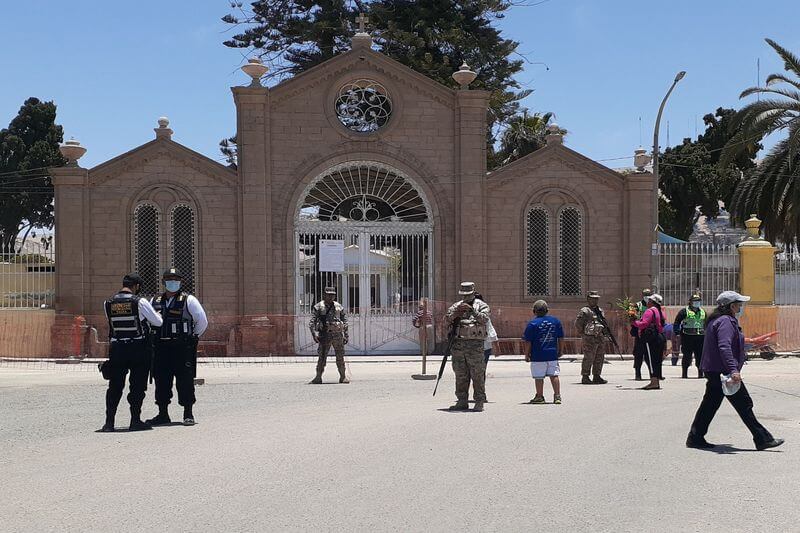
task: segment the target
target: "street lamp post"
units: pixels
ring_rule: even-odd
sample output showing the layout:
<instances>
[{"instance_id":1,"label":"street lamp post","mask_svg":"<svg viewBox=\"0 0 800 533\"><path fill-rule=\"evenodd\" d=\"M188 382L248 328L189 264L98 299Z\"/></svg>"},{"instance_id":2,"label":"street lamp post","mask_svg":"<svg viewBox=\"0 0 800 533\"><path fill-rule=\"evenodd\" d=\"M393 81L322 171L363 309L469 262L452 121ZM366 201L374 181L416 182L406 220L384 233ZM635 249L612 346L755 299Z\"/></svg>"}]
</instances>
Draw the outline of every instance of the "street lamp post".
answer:
<instances>
[{"instance_id":1,"label":"street lamp post","mask_svg":"<svg viewBox=\"0 0 800 533\"><path fill-rule=\"evenodd\" d=\"M673 82L663 99L658 112L655 124L653 140L653 176L654 182L653 205L653 226L651 250L652 263L651 264L651 282L653 290L657 290L659 282L658 278L659 266L658 246L659 218L659 137L660 122L663 112L668 99L679 81L683 79L686 74L686 71L680 71L675 77Z\"/></svg>"}]
</instances>

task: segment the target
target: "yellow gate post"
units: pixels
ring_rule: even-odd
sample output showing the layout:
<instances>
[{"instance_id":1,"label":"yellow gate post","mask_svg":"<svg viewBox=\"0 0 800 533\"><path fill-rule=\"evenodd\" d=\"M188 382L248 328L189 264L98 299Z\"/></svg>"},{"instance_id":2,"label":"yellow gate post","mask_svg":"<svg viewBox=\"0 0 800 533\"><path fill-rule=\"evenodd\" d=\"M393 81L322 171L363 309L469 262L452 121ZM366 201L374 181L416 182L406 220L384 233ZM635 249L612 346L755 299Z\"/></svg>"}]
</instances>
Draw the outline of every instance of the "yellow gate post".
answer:
<instances>
[{"instance_id":1,"label":"yellow gate post","mask_svg":"<svg viewBox=\"0 0 800 533\"><path fill-rule=\"evenodd\" d=\"M775 295L775 254L777 250L771 243L760 236L761 221L753 214L745 223L748 235L738 246L740 264L739 271L739 293L752 297L740 322L747 337L753 337L775 331L777 326L778 307L774 305Z\"/></svg>"}]
</instances>

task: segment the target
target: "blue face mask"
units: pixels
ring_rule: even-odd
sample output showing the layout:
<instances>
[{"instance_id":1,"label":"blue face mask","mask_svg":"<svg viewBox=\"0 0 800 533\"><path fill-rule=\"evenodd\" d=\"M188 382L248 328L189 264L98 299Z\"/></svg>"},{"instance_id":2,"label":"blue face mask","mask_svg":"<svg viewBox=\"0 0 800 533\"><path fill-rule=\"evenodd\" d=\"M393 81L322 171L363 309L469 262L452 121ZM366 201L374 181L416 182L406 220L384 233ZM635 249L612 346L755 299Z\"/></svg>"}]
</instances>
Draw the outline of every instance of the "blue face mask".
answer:
<instances>
[{"instance_id":1,"label":"blue face mask","mask_svg":"<svg viewBox=\"0 0 800 533\"><path fill-rule=\"evenodd\" d=\"M739 309L736 313L736 317L740 319L743 315L745 307L744 303L740 304Z\"/></svg>"},{"instance_id":2,"label":"blue face mask","mask_svg":"<svg viewBox=\"0 0 800 533\"><path fill-rule=\"evenodd\" d=\"M690 306L696 309L700 309L703 305L702 301L692 301Z\"/></svg>"},{"instance_id":3,"label":"blue face mask","mask_svg":"<svg viewBox=\"0 0 800 533\"><path fill-rule=\"evenodd\" d=\"M172 292L175 293L179 291L181 286L181 281L177 280L169 280L165 281L165 287L168 292Z\"/></svg>"}]
</instances>

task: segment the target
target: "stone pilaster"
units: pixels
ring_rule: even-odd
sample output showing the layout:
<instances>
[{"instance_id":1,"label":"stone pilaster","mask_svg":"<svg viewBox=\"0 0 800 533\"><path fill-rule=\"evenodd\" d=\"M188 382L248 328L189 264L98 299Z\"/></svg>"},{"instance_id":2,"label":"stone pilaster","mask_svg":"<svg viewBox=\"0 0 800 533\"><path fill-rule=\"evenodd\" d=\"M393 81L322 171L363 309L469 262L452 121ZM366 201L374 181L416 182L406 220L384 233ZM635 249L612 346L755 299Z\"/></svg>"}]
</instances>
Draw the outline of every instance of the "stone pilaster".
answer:
<instances>
[{"instance_id":1,"label":"stone pilaster","mask_svg":"<svg viewBox=\"0 0 800 533\"><path fill-rule=\"evenodd\" d=\"M654 183L653 173L648 172L637 172L625 176L624 209L624 226L622 230L624 242L623 250L625 255L622 259L623 269L623 289L627 295L638 296L643 288L652 287L653 281L650 274L652 249L651 242L652 199Z\"/></svg>"}]
</instances>

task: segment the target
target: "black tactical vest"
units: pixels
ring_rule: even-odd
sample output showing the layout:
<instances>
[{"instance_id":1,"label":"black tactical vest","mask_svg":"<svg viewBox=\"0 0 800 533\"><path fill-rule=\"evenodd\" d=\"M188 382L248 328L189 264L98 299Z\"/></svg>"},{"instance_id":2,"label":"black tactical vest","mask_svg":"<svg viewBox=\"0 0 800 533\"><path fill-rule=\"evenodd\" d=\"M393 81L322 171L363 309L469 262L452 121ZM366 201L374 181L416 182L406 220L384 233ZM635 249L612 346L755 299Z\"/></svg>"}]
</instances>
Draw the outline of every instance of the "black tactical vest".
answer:
<instances>
[{"instance_id":1,"label":"black tactical vest","mask_svg":"<svg viewBox=\"0 0 800 533\"><path fill-rule=\"evenodd\" d=\"M115 341L134 340L144 338L146 333L145 329L139 317L139 297L131 293L121 292L107 300L104 305L106 314L109 322L109 339Z\"/></svg>"},{"instance_id":2,"label":"black tactical vest","mask_svg":"<svg viewBox=\"0 0 800 533\"><path fill-rule=\"evenodd\" d=\"M165 340L180 340L187 339L194 335L194 321L186 306L188 295L182 292L173 296L171 302L167 305L168 298L165 294L154 298L152 304L156 312L160 313L163 319L163 324L158 331L158 338Z\"/></svg>"}]
</instances>

